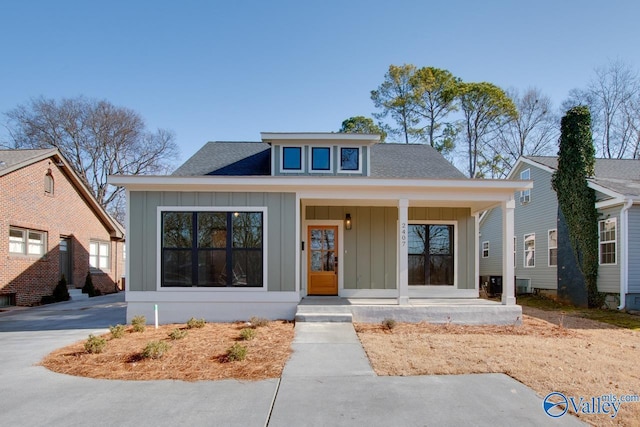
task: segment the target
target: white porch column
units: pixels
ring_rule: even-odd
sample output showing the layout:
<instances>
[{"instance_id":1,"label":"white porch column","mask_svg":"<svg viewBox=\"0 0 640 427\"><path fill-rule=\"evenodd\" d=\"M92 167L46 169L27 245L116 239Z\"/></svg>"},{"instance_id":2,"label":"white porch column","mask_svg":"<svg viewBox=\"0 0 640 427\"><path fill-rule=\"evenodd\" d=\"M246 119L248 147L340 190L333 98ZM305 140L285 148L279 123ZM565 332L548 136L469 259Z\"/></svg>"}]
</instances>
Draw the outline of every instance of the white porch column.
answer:
<instances>
[{"instance_id":1,"label":"white porch column","mask_svg":"<svg viewBox=\"0 0 640 427\"><path fill-rule=\"evenodd\" d=\"M502 292L502 305L514 305L516 302L515 294L514 263L514 221L515 199L503 202L502 201L503 237L502 282L503 287Z\"/></svg>"},{"instance_id":2,"label":"white porch column","mask_svg":"<svg viewBox=\"0 0 640 427\"><path fill-rule=\"evenodd\" d=\"M398 202L398 270L398 305L408 305L409 301L408 272L408 206L409 204L408 199L400 199Z\"/></svg>"}]
</instances>

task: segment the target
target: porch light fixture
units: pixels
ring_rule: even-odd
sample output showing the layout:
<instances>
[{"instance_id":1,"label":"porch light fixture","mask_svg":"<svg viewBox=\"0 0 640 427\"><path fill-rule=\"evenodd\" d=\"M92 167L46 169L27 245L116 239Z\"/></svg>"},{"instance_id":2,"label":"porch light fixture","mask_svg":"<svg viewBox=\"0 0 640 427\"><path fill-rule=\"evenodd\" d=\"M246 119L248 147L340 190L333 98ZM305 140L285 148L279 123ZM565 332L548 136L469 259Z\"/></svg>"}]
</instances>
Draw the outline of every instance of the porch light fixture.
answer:
<instances>
[{"instance_id":1,"label":"porch light fixture","mask_svg":"<svg viewBox=\"0 0 640 427\"><path fill-rule=\"evenodd\" d=\"M345 226L346 230L351 230L352 226L352 222L350 213L347 213L345 219Z\"/></svg>"}]
</instances>

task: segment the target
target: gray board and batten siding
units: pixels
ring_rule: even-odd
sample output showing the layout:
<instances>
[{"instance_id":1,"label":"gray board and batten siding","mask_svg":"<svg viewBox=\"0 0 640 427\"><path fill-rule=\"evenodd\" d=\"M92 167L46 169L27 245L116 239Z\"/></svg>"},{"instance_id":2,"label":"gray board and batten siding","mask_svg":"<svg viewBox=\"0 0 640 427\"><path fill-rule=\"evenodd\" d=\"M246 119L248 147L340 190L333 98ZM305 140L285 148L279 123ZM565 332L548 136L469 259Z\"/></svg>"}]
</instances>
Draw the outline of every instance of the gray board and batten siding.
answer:
<instances>
[{"instance_id":1,"label":"gray board and batten siding","mask_svg":"<svg viewBox=\"0 0 640 427\"><path fill-rule=\"evenodd\" d=\"M330 206L307 206L305 212L307 220L343 220L348 212L352 216L353 230L344 230L344 236L344 285L344 289L396 289L397 275L397 228L398 212L396 207ZM445 221L456 221L458 263L455 267L458 277L458 289L475 289L475 267L474 263L475 243L475 221L468 208L447 208L409 207L408 216L410 221Z\"/></svg>"},{"instance_id":2,"label":"gray board and batten siding","mask_svg":"<svg viewBox=\"0 0 640 427\"><path fill-rule=\"evenodd\" d=\"M267 207L267 233L265 237L266 245L263 249L267 254L267 291L295 291L295 259L298 255L295 236L296 197L294 193L237 193L213 192L130 191L130 219L128 245L129 262L136 267L131 269L129 273L128 286L130 291L157 291L158 279L157 274L159 261L157 257L158 239L158 207L194 207L194 211L199 207Z\"/></svg>"}]
</instances>

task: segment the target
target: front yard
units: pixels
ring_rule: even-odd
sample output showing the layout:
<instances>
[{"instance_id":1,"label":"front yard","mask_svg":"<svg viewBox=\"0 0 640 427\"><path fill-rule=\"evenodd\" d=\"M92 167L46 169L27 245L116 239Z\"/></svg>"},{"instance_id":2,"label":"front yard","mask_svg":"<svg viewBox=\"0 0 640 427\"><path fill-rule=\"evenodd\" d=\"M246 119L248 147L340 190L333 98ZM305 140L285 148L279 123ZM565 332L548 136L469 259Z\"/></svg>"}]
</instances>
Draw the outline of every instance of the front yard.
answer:
<instances>
[{"instance_id":1,"label":"front yard","mask_svg":"<svg viewBox=\"0 0 640 427\"><path fill-rule=\"evenodd\" d=\"M399 324L390 331L380 325L358 324L356 330L377 375L423 375L487 373L505 373L535 390L541 398L552 392L560 392L567 396L591 398L608 394L620 395L624 394L633 395L640 394L640 372L637 367L640 353L640 331L620 328L612 325L566 314L560 311L547 311L531 307L523 307L524 317L522 326L473 326L414 324ZM581 420L597 425L635 425L640 418L640 402L622 404L615 419L605 415L580 415Z\"/></svg>"}]
</instances>

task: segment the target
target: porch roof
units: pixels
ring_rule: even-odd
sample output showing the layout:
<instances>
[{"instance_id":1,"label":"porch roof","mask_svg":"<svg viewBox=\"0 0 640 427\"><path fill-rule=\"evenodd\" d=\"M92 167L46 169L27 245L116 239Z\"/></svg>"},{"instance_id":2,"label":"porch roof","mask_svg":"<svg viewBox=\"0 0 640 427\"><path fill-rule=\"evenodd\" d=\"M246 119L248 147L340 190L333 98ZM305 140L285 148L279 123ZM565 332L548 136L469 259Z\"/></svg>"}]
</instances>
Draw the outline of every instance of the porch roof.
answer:
<instances>
[{"instance_id":1,"label":"porch roof","mask_svg":"<svg viewBox=\"0 0 640 427\"><path fill-rule=\"evenodd\" d=\"M163 176L109 176L110 184L124 187L132 191L184 191L255 192L283 192L296 193L301 201L311 201L315 204L329 205L333 204L344 205L347 200L350 205L361 205L396 206L399 199L408 199L411 206L428 206L467 207L476 212L491 208L504 201L513 200L515 192L531 188L534 184L530 181L463 179L379 179L368 177L333 177L297 176L294 180L290 177L272 176L251 177Z\"/></svg>"}]
</instances>

